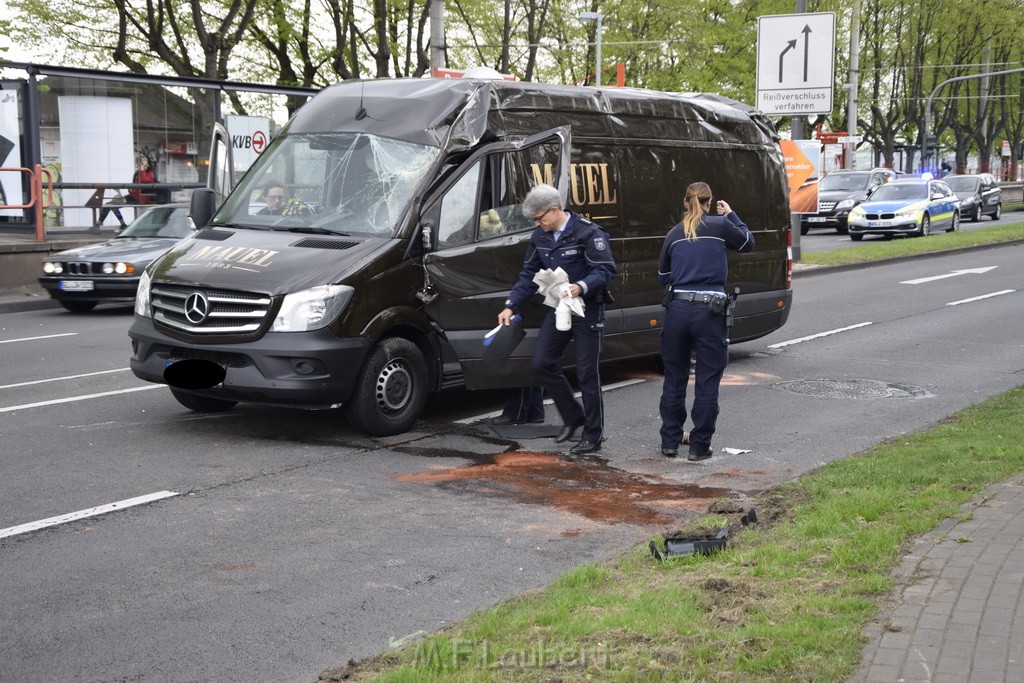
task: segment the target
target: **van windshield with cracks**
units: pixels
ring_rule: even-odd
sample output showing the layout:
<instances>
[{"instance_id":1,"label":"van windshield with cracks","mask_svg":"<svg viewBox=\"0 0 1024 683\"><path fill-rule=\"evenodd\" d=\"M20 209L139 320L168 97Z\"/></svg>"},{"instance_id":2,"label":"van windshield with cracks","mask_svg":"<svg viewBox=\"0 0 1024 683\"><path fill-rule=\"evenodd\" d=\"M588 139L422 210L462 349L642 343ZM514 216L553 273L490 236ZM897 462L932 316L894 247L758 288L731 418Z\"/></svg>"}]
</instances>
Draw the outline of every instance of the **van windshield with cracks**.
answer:
<instances>
[{"instance_id":1,"label":"van windshield with cracks","mask_svg":"<svg viewBox=\"0 0 1024 683\"><path fill-rule=\"evenodd\" d=\"M359 133L303 133L277 137L246 174L213 219L212 223L245 228L304 231L359 235L391 236L419 188L441 154L438 148Z\"/></svg>"}]
</instances>

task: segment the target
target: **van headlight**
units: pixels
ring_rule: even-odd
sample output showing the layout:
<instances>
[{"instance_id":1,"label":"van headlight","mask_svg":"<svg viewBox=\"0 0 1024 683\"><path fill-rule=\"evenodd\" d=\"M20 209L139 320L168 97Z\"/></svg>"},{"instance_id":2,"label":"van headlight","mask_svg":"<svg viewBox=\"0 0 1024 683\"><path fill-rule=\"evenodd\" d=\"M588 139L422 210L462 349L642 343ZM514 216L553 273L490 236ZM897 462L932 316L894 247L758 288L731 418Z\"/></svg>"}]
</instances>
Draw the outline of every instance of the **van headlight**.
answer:
<instances>
[{"instance_id":1,"label":"van headlight","mask_svg":"<svg viewBox=\"0 0 1024 683\"><path fill-rule=\"evenodd\" d=\"M354 288L347 285L326 285L314 287L300 292L285 295L279 311L271 328L272 332L301 332L319 329L328 325L342 312L354 293Z\"/></svg>"},{"instance_id":2,"label":"van headlight","mask_svg":"<svg viewBox=\"0 0 1024 683\"><path fill-rule=\"evenodd\" d=\"M142 317L151 318L152 314L150 295L150 285L151 279L148 271L144 271L140 277L137 289L135 301L135 314Z\"/></svg>"},{"instance_id":3,"label":"van headlight","mask_svg":"<svg viewBox=\"0 0 1024 683\"><path fill-rule=\"evenodd\" d=\"M852 208L857 202L853 199L846 199L841 201L835 206L835 210L838 211Z\"/></svg>"}]
</instances>

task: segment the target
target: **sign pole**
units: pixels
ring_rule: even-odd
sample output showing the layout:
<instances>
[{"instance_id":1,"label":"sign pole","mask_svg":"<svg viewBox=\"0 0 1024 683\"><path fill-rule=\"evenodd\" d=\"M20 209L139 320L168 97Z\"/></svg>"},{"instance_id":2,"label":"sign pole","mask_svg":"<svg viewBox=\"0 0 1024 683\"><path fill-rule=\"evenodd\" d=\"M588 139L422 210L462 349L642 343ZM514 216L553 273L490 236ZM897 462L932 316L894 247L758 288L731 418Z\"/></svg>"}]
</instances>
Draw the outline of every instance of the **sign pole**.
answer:
<instances>
[{"instance_id":1,"label":"sign pole","mask_svg":"<svg viewBox=\"0 0 1024 683\"><path fill-rule=\"evenodd\" d=\"M801 257L801 215L791 211L790 216L791 230L792 258L794 262L798 262ZM791 128L791 138L794 142L798 140L803 140L806 136L806 118L802 115L793 115L790 122ZM806 12L806 0L795 0L795 13L802 14Z\"/></svg>"},{"instance_id":2,"label":"sign pole","mask_svg":"<svg viewBox=\"0 0 1024 683\"><path fill-rule=\"evenodd\" d=\"M858 105L859 37L860 0L854 0L852 12L851 27L850 60L849 85L848 123L847 127L848 135L855 136L858 128ZM855 156L856 152L856 142L852 140L847 143L845 168L851 170L856 168Z\"/></svg>"}]
</instances>

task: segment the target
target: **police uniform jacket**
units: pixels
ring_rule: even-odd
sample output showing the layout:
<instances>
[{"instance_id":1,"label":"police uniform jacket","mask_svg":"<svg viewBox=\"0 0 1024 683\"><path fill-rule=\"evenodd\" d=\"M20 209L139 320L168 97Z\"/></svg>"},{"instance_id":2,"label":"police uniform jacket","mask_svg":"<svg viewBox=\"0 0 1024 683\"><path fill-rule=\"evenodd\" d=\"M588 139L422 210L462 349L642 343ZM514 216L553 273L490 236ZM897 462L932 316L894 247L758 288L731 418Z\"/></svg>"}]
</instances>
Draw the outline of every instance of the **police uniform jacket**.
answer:
<instances>
[{"instance_id":1,"label":"police uniform jacket","mask_svg":"<svg viewBox=\"0 0 1024 683\"><path fill-rule=\"evenodd\" d=\"M524 263L524 268L504 305L515 311L538 290L538 286L533 280L534 275L544 269L554 270L560 267L566 272L570 283L578 284L582 288L584 302L597 302L615 274L616 268L611 251L607 233L599 226L573 212L568 212L570 217L560 238L556 241L553 234L537 227L531 236Z\"/></svg>"},{"instance_id":2,"label":"police uniform jacket","mask_svg":"<svg viewBox=\"0 0 1024 683\"><path fill-rule=\"evenodd\" d=\"M697 227L697 236L695 240L688 240L681 224L677 224L667 234L659 260L659 276L663 285L672 284L675 291L723 292L728 273L726 249L748 252L754 248L754 237L735 212L731 212L726 216L704 215Z\"/></svg>"}]
</instances>

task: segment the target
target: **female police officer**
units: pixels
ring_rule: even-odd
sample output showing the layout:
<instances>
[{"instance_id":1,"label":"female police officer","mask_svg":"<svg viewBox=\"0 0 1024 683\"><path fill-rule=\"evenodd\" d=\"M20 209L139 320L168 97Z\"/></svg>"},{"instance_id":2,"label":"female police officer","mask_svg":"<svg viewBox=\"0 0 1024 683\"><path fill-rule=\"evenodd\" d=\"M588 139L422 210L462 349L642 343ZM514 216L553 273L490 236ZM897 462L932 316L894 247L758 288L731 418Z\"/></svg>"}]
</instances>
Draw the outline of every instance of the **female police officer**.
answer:
<instances>
[{"instance_id":1,"label":"female police officer","mask_svg":"<svg viewBox=\"0 0 1024 683\"><path fill-rule=\"evenodd\" d=\"M683 424L686 418L685 398L692 350L696 353L695 386L691 417L693 424L689 437L689 460L696 461L712 457L710 445L719 411L718 401L719 385L728 361L728 344L726 314L728 303L724 288L727 277L727 248L742 252L752 251L755 241L746 226L725 201L717 201L718 215L709 215L712 193L707 183L697 182L688 186L685 196L683 221L672 228L666 236L659 262L659 275L663 284L671 286L673 293L667 309L661 337L661 351L665 369L663 390L660 402L662 456L675 457L683 436Z\"/></svg>"},{"instance_id":2,"label":"female police officer","mask_svg":"<svg viewBox=\"0 0 1024 683\"><path fill-rule=\"evenodd\" d=\"M558 189L546 184L539 184L529 191L522 204L522 213L537 226L531 237L522 271L498 317L499 323L508 325L516 309L539 289L533 278L542 269L562 269L568 274L572 297L582 297L585 303L585 316L572 315L571 330L561 331L556 328L554 308L549 311L542 322L532 357L532 366L546 393L551 397L565 425L555 440L559 443L571 440L581 430L581 440L569 450L573 454L582 454L600 450L603 431L603 406L598 366L603 337L605 290L615 274L616 268L606 232L579 214L562 210L562 199ZM561 369L562 356L571 338L575 340L576 372L583 400L582 407L574 398L572 389Z\"/></svg>"}]
</instances>

